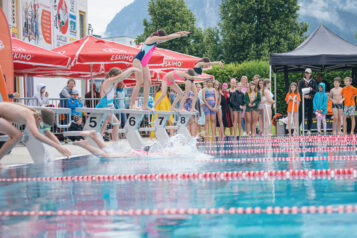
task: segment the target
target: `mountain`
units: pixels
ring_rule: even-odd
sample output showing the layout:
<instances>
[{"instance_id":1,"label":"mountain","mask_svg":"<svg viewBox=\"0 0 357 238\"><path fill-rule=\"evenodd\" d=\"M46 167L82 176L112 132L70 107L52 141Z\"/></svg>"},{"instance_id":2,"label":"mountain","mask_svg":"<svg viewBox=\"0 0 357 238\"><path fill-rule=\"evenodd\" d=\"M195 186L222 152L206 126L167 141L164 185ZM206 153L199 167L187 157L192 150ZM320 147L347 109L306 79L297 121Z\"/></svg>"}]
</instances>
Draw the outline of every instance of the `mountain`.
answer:
<instances>
[{"instance_id":1,"label":"mountain","mask_svg":"<svg viewBox=\"0 0 357 238\"><path fill-rule=\"evenodd\" d=\"M343 38L357 45L357 40L354 35L357 30L357 21L355 20L357 16L357 0L299 0L300 10L299 21L303 21L309 23L310 26L307 34L309 34L315 30L320 24L324 24L331 30ZM142 23L144 18L148 19L150 18L147 12L148 2L150 0L134 0L134 2L124 8L119 12L116 15L107 26L105 36L127 36L135 38L138 35L144 31ZM204 28L216 26L219 21L219 5L222 0L186 0L188 8L193 12L196 17L196 26Z\"/></svg>"},{"instance_id":2,"label":"mountain","mask_svg":"<svg viewBox=\"0 0 357 238\"><path fill-rule=\"evenodd\" d=\"M105 36L111 37L118 36L127 36L135 38L139 34L143 33L144 29L142 23L145 18L148 19L150 18L147 11L148 5L149 0L134 0L134 2L130 4L117 13L110 23L108 24L106 29ZM186 0L187 5L189 9L193 12L196 17L196 26L204 28L215 26L219 20L219 5L222 0Z\"/></svg>"}]
</instances>

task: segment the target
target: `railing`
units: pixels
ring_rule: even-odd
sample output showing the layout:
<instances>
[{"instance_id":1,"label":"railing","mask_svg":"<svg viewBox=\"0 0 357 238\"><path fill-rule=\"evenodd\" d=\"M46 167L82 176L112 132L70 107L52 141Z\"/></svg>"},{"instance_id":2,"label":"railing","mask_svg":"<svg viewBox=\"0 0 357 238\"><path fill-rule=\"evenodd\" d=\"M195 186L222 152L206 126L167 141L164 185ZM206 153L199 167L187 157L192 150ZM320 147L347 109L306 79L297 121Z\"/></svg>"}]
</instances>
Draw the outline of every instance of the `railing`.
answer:
<instances>
[{"instance_id":1,"label":"railing","mask_svg":"<svg viewBox=\"0 0 357 238\"><path fill-rule=\"evenodd\" d=\"M38 101L37 98L31 97L18 97L20 98L14 97L16 98L11 98L10 101L14 102L21 103L28 106L40 106ZM60 105L66 104L66 103L68 99L64 98L48 98L48 105L44 105L44 106L57 107L61 107ZM79 98L82 103L84 107L90 107L94 108L97 104L99 102L100 98ZM114 99L117 103L119 106L123 100L125 105L129 105L130 103L131 98L130 97L126 97L125 99ZM142 105L143 97L139 97L135 100L137 100L137 105L140 107Z\"/></svg>"}]
</instances>

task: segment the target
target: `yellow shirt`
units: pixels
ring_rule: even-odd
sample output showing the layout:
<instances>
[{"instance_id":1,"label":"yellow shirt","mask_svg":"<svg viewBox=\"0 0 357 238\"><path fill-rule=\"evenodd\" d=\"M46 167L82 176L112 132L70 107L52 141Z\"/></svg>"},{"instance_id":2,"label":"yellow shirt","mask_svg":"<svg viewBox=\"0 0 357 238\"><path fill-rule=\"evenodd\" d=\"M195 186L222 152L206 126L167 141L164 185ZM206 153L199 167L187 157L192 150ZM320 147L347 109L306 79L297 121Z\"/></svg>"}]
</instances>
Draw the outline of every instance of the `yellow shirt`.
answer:
<instances>
[{"instance_id":1,"label":"yellow shirt","mask_svg":"<svg viewBox=\"0 0 357 238\"><path fill-rule=\"evenodd\" d=\"M169 99L166 95L159 104L156 105L155 110L160 111L170 111L171 107L171 103ZM155 95L154 99L155 103L160 96L161 94L161 91L158 91ZM173 123L173 117L172 114L169 118L168 123L169 121L172 125ZM150 137L151 139L155 137L155 136L154 132L151 132L151 136ZM158 115L156 113L155 116L155 120L156 119ZM152 119L152 123L153 121L154 119Z\"/></svg>"}]
</instances>

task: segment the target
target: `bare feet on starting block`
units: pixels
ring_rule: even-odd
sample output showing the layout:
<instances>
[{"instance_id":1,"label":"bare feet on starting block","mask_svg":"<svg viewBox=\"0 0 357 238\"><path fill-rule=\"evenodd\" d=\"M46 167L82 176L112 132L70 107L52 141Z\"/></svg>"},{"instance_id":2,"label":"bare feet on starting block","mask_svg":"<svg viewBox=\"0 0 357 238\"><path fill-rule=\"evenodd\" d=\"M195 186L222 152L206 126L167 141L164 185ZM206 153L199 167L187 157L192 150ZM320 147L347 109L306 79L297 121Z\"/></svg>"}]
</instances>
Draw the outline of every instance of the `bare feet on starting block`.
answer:
<instances>
[{"instance_id":1,"label":"bare feet on starting block","mask_svg":"<svg viewBox=\"0 0 357 238\"><path fill-rule=\"evenodd\" d=\"M142 109L143 110L153 111L153 109L147 106L143 106Z\"/></svg>"},{"instance_id":2,"label":"bare feet on starting block","mask_svg":"<svg viewBox=\"0 0 357 238\"><path fill-rule=\"evenodd\" d=\"M184 109L179 109L178 112L190 112Z\"/></svg>"}]
</instances>

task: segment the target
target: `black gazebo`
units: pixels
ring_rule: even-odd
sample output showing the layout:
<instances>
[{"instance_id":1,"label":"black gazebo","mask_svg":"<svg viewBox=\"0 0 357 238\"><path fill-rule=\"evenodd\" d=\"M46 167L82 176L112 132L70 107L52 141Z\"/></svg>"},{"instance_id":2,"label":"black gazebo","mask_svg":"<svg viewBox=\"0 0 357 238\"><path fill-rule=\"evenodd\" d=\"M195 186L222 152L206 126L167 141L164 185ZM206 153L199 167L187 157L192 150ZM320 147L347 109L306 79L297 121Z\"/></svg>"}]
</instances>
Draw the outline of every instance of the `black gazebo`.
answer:
<instances>
[{"instance_id":1,"label":"black gazebo","mask_svg":"<svg viewBox=\"0 0 357 238\"><path fill-rule=\"evenodd\" d=\"M274 79L275 95L276 93L276 73L284 72L285 86L286 92L289 86L288 83L288 72L297 72L305 70L306 66L310 68L314 71L323 72L321 71L343 70L347 70L351 69L354 83L357 83L357 46L343 39L331 31L323 25L320 25L303 43L294 50L286 53L272 53L270 56L270 73L272 70L275 74Z\"/></svg>"}]
</instances>

